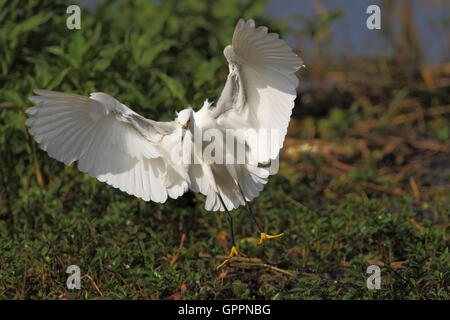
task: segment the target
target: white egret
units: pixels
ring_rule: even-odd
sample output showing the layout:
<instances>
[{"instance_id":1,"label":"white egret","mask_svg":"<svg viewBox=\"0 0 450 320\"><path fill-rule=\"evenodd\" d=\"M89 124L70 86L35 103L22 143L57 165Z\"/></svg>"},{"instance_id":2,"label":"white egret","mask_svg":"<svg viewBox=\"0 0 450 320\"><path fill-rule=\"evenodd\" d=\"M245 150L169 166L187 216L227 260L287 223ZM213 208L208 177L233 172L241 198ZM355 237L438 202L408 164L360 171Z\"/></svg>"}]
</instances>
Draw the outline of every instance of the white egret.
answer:
<instances>
[{"instance_id":1,"label":"white egret","mask_svg":"<svg viewBox=\"0 0 450 320\"><path fill-rule=\"evenodd\" d=\"M257 222L248 203L258 196L271 175L277 172L270 165L276 161L286 133L295 99L298 80L294 73L303 65L301 60L284 41L265 27L256 28L253 20L245 21L241 19L236 26L231 44L223 50L229 65L229 74L224 88L215 106L206 101L198 112L188 108L179 112L174 122L159 122L144 118L106 93L93 93L88 97L65 93L41 90L34 90L37 95L29 99L38 105L27 110L32 117L26 121L29 131L49 156L68 165L77 160L79 170L130 194L148 201L163 203L170 197L175 199L189 190L206 195L205 209L215 211L226 211L230 225L232 246L229 256L217 268L223 267L234 256L238 254L233 232L233 220L229 211L244 204L261 233L259 245L263 245L265 240L283 235L268 235ZM210 128L222 133L230 129L274 130L279 132L274 148L268 150L264 149L272 142L263 141L263 148L257 148L248 135L244 134L239 137L244 149L246 159L255 159L244 163L215 163L204 159L195 149L194 135L197 129L204 132ZM176 160L173 156L174 149L195 157L194 164ZM224 141L226 158L235 149ZM202 143L200 153L206 150ZM236 155L230 155L236 161Z\"/></svg>"}]
</instances>

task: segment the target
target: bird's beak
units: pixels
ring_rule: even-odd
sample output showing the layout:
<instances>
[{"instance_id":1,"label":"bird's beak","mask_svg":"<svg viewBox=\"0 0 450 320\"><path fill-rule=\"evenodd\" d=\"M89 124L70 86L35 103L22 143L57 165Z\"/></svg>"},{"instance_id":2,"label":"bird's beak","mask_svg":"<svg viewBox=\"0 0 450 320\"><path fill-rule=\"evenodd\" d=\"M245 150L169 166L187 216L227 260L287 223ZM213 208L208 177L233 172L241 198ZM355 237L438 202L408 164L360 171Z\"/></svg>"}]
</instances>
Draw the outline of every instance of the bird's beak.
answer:
<instances>
[{"instance_id":1,"label":"bird's beak","mask_svg":"<svg viewBox=\"0 0 450 320\"><path fill-rule=\"evenodd\" d=\"M188 128L188 123L186 124L181 125L181 139L183 143L184 139L184 138Z\"/></svg>"}]
</instances>

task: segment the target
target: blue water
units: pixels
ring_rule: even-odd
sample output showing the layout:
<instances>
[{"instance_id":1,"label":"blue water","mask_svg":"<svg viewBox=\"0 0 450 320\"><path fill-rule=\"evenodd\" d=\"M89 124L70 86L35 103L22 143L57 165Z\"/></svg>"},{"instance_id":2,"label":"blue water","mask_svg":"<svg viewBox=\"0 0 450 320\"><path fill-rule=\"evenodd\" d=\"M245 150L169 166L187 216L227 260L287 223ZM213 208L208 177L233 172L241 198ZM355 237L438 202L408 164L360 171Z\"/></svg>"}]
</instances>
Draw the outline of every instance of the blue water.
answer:
<instances>
[{"instance_id":1,"label":"blue water","mask_svg":"<svg viewBox=\"0 0 450 320\"><path fill-rule=\"evenodd\" d=\"M387 40L383 31L384 24L381 25L382 30L369 30L366 26L366 20L369 16L366 12L366 8L372 4L380 5L382 17L383 11L382 1L372 0L321 0L328 12L341 8L346 11L339 18L332 23L333 40L330 46L336 53L351 56L363 55L368 56L390 56L394 50L392 42ZM410 0L411 10L423 55L426 62L433 63L448 62L450 58L450 39L448 31L443 24L446 18L448 28L450 17L450 1L436 1ZM316 16L312 0L270 0L266 10L266 15L272 19L281 20L286 20L295 14L311 18ZM394 38L398 39L400 30L400 10L401 1L394 1L394 13L398 20L394 21L393 30ZM291 36L287 39L293 47L303 46L307 50L313 46L310 42ZM302 27L297 23L292 23L291 28Z\"/></svg>"},{"instance_id":2,"label":"blue water","mask_svg":"<svg viewBox=\"0 0 450 320\"><path fill-rule=\"evenodd\" d=\"M324 4L328 12L342 8L346 11L332 23L333 41L330 45L336 53L351 56L390 56L394 50L391 42L387 40L382 30L369 30L366 26L366 20L369 16L366 12L366 8L370 5L375 4L381 7L381 15L383 16L383 7L380 0L318 0ZM411 8L414 19L415 27L418 34L425 61L431 63L450 62L450 39L448 31L443 24L445 18L447 22L447 27L450 28L450 0L410 0ZM288 20L295 14L314 19L316 15L313 5L314 0L270 0L267 6L266 15L272 19L281 20ZM310 42L290 35L287 40L292 46L305 51L314 45ZM105 0L80 0L84 7L93 9ZM399 18L394 25L394 35L397 39L400 29ZM393 1L398 17L401 0ZM292 28L301 27L298 23L292 23Z\"/></svg>"}]
</instances>

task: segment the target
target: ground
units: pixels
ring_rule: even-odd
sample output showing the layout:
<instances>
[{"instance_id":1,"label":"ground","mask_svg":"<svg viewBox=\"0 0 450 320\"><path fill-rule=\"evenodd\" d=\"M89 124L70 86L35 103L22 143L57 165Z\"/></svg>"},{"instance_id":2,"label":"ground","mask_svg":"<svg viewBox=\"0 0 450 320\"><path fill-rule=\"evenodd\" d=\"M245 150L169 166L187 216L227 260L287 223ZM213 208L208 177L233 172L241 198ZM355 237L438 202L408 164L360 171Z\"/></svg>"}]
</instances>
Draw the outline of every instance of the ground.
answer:
<instances>
[{"instance_id":1,"label":"ground","mask_svg":"<svg viewBox=\"0 0 450 320\"><path fill-rule=\"evenodd\" d=\"M42 186L24 179L19 183L28 188L18 198L2 199L2 207L11 208L10 214L1 219L0 295L5 298L74 299L111 298L134 299L382 299L449 299L448 204L449 194L448 139L440 144L439 137L431 136L435 116L449 113L449 106L435 106L419 113L401 91L391 90L385 98L389 110L399 108L403 110L378 113L374 106L365 106L356 99L347 110L334 109L326 116L313 116L295 112L283 150L279 174L271 178L264 192L251 204L267 233L286 232L285 237L267 241L265 247L258 247L259 233L244 209L234 211L238 248L249 257L234 257L230 264L216 272L215 267L223 260L230 248L227 219L224 214L204 211L204 196L189 193L179 199L161 205L136 199L78 172L75 164L67 168L53 160L46 161L45 173L55 170L65 174L43 176ZM82 290L67 290L65 269L72 264L79 265L82 276ZM369 290L366 285L368 265L381 267L381 290ZM308 109L326 98L306 93L297 108ZM344 96L350 93L336 89L327 95ZM417 101L432 98L423 91ZM421 120L427 131L420 131Z\"/></svg>"}]
</instances>

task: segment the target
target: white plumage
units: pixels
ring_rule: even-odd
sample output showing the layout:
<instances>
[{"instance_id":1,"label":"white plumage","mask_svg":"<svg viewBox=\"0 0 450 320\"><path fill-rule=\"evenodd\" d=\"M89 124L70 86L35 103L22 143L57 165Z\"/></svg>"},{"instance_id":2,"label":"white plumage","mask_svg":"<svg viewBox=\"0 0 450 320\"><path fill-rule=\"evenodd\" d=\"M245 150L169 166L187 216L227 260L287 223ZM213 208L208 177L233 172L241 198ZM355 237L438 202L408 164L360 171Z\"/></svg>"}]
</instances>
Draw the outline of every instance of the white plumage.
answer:
<instances>
[{"instance_id":1,"label":"white plumage","mask_svg":"<svg viewBox=\"0 0 450 320\"><path fill-rule=\"evenodd\" d=\"M189 108L180 112L176 120L171 122L158 122L144 118L106 93L94 93L87 97L71 94L41 90L35 90L36 95L29 99L38 105L27 110L32 117L26 123L35 139L51 157L68 165L77 160L79 170L141 199L164 203L168 197L177 198L189 190L206 195L206 209L216 211L225 209L218 195L222 197L227 210L231 210L258 196L271 174L276 173L267 166L277 158L285 137L295 99L298 81L294 73L303 65L301 59L275 34L269 33L266 27L255 28L253 19L246 22L241 19L236 26L231 45L225 48L224 54L229 64L229 75L222 93L215 107L207 101L197 113ZM274 129L279 131L278 147L266 152L260 148L255 148L248 135L242 137L247 156L255 161L242 164L225 164L207 163L193 149L193 135L196 128L201 130L216 129L223 133L228 129ZM196 157L199 163L187 164L173 159L172 154L183 150ZM270 141L265 141L262 148L268 148ZM244 200L237 184L243 189Z\"/></svg>"}]
</instances>

